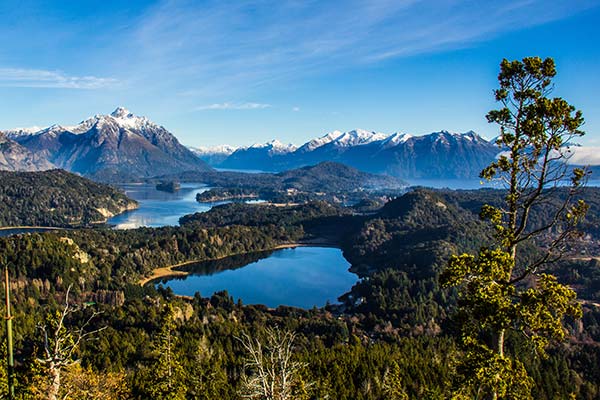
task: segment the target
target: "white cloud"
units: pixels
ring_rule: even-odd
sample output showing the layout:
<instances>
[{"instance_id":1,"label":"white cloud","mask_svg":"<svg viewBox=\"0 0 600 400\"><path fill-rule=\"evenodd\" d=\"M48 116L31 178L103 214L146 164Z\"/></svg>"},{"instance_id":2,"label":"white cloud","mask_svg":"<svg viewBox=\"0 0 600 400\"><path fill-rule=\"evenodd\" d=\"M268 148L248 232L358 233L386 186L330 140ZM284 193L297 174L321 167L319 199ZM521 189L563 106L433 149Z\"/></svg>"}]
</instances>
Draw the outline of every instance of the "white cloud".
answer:
<instances>
[{"instance_id":1,"label":"white cloud","mask_svg":"<svg viewBox=\"0 0 600 400\"><path fill-rule=\"evenodd\" d=\"M300 110L300 107L296 107L298 106L294 107L293 106L292 111L297 112L301 111Z\"/></svg>"},{"instance_id":2,"label":"white cloud","mask_svg":"<svg viewBox=\"0 0 600 400\"><path fill-rule=\"evenodd\" d=\"M263 109L273 107L269 104L252 102L242 103L234 103L226 102L224 103L215 103L196 107L196 110L202 111L205 110L250 110Z\"/></svg>"},{"instance_id":3,"label":"white cloud","mask_svg":"<svg viewBox=\"0 0 600 400\"><path fill-rule=\"evenodd\" d=\"M104 78L92 76L76 76L68 75L61 71L53 71L37 69L9 68L0 68L0 86L9 87L49 88L86 89L99 89L114 86L118 83L118 80L111 78Z\"/></svg>"}]
</instances>

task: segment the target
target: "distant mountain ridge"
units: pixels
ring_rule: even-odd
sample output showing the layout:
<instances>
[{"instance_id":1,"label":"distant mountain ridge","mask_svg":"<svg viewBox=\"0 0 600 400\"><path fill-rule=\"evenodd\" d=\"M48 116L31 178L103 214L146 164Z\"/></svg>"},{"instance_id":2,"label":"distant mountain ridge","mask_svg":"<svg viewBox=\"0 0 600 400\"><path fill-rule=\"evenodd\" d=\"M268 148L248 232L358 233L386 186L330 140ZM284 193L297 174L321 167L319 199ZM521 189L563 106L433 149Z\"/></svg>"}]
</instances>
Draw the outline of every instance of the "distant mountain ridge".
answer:
<instances>
[{"instance_id":1,"label":"distant mountain ridge","mask_svg":"<svg viewBox=\"0 0 600 400\"><path fill-rule=\"evenodd\" d=\"M164 174L192 170L208 170L212 169L178 141L172 133L145 117L136 116L124 108L120 107L109 115L99 115L89 118L74 126L54 125L36 132L21 130L8 132L8 137L30 151L44 158L58 167L100 180L132 180Z\"/></svg>"},{"instance_id":2,"label":"distant mountain ridge","mask_svg":"<svg viewBox=\"0 0 600 400\"><path fill-rule=\"evenodd\" d=\"M26 148L15 141L2 132L0 132L0 171L40 171L55 168L45 157L33 153Z\"/></svg>"},{"instance_id":3,"label":"distant mountain ridge","mask_svg":"<svg viewBox=\"0 0 600 400\"><path fill-rule=\"evenodd\" d=\"M387 174L402 178L435 178L458 179L474 177L495 158L499 151L496 145L472 131L461 133L453 133L442 131L420 136L401 133L387 134L363 130L354 130L347 132L335 131L318 138L311 140L297 148L291 145L285 147L279 146L275 152L273 142L236 149L220 162L212 165L218 167L236 169L254 169L277 172L327 161L333 161L345 164L366 172ZM210 160L210 155L207 153L201 156L205 160Z\"/></svg>"},{"instance_id":4,"label":"distant mountain ridge","mask_svg":"<svg viewBox=\"0 0 600 400\"><path fill-rule=\"evenodd\" d=\"M216 165L222 162L237 149L236 147L227 145L220 145L218 146L201 146L197 147L189 146L188 147L194 154L204 161L210 165Z\"/></svg>"}]
</instances>

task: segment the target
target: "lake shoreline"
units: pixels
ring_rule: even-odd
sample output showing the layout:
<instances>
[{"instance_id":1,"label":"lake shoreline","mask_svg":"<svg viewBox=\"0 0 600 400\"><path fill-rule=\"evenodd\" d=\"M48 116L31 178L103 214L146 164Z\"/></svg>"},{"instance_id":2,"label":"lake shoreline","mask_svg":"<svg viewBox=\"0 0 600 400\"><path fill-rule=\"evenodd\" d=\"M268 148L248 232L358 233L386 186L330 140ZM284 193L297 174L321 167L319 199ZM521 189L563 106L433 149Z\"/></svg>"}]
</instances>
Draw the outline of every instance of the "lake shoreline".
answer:
<instances>
[{"instance_id":1,"label":"lake shoreline","mask_svg":"<svg viewBox=\"0 0 600 400\"><path fill-rule=\"evenodd\" d=\"M50 230L66 230L73 229L75 228L63 227L39 226L2 226L1 228L0 226L0 231L16 229L31 229Z\"/></svg>"},{"instance_id":2,"label":"lake shoreline","mask_svg":"<svg viewBox=\"0 0 600 400\"><path fill-rule=\"evenodd\" d=\"M230 257L243 255L258 252L266 252L301 247L313 247L336 248L341 248L337 244L322 238L315 238L315 239L308 241L281 244L269 249L257 251L232 254L225 256L215 258L199 260L191 260L168 266L154 269L151 276L143 278L139 281L139 285L142 287L154 281L166 278L177 277L182 277L190 275L190 272L178 270L176 268L201 262L216 261Z\"/></svg>"}]
</instances>

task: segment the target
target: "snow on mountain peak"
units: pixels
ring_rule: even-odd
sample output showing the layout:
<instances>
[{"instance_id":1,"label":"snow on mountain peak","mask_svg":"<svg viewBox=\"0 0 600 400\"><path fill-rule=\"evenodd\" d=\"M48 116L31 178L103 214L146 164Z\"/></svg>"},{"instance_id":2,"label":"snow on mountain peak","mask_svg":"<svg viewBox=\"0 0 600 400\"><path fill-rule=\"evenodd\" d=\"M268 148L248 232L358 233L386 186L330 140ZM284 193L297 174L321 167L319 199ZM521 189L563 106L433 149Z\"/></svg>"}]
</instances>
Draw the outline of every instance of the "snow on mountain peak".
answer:
<instances>
[{"instance_id":1,"label":"snow on mountain peak","mask_svg":"<svg viewBox=\"0 0 600 400\"><path fill-rule=\"evenodd\" d=\"M353 146L371 143L371 142L383 140L389 136L385 134L373 132L360 129L356 129L349 132L345 132L334 140L335 144L346 147L347 146Z\"/></svg>"},{"instance_id":2,"label":"snow on mountain peak","mask_svg":"<svg viewBox=\"0 0 600 400\"><path fill-rule=\"evenodd\" d=\"M327 144L332 143L337 146L342 147L347 147L365 144L386 139L389 135L360 129L356 129L348 132L343 132L336 130L316 139L314 139L308 142L300 148L304 151L312 151Z\"/></svg>"},{"instance_id":3,"label":"snow on mountain peak","mask_svg":"<svg viewBox=\"0 0 600 400\"><path fill-rule=\"evenodd\" d=\"M343 134L341 131L335 130L335 131L328 133L325 135L315 139L311 140L300 147L304 151L311 151L326 144L331 142Z\"/></svg>"},{"instance_id":4,"label":"snow on mountain peak","mask_svg":"<svg viewBox=\"0 0 600 400\"><path fill-rule=\"evenodd\" d=\"M116 118L133 117L133 114L127 109L123 107L118 107L109 115Z\"/></svg>"},{"instance_id":5,"label":"snow on mountain peak","mask_svg":"<svg viewBox=\"0 0 600 400\"><path fill-rule=\"evenodd\" d=\"M283 154L293 152L298 148L292 144L285 144L276 139L273 140L266 143L256 143L249 147L255 149L268 149L269 154Z\"/></svg>"},{"instance_id":6,"label":"snow on mountain peak","mask_svg":"<svg viewBox=\"0 0 600 400\"><path fill-rule=\"evenodd\" d=\"M224 145L210 146L200 146L196 147L188 146L191 151L198 155L211 155L218 154L229 155L233 153L238 148L236 147L225 144Z\"/></svg>"},{"instance_id":7,"label":"snow on mountain peak","mask_svg":"<svg viewBox=\"0 0 600 400\"><path fill-rule=\"evenodd\" d=\"M34 126L32 127L15 128L4 131L2 131L9 139L13 139L26 136L31 136L37 133L43 129L42 127Z\"/></svg>"},{"instance_id":8,"label":"snow on mountain peak","mask_svg":"<svg viewBox=\"0 0 600 400\"><path fill-rule=\"evenodd\" d=\"M440 142L447 145L450 141L465 141L469 142L478 143L485 140L472 130L467 132L461 133L450 132L446 130L440 130L442 131L432 133L428 135L424 135L423 137L428 137L430 141L435 143Z\"/></svg>"},{"instance_id":9,"label":"snow on mountain peak","mask_svg":"<svg viewBox=\"0 0 600 400\"><path fill-rule=\"evenodd\" d=\"M121 127L128 128L139 129L146 125L150 124L155 125L145 117L141 117L137 116L132 113L127 109L123 107L117 107L110 115L117 123Z\"/></svg>"},{"instance_id":10,"label":"snow on mountain peak","mask_svg":"<svg viewBox=\"0 0 600 400\"><path fill-rule=\"evenodd\" d=\"M413 136L414 135L397 132L389 136L382 141L382 146L386 148L393 147L398 145L402 143L404 143L413 137Z\"/></svg>"}]
</instances>

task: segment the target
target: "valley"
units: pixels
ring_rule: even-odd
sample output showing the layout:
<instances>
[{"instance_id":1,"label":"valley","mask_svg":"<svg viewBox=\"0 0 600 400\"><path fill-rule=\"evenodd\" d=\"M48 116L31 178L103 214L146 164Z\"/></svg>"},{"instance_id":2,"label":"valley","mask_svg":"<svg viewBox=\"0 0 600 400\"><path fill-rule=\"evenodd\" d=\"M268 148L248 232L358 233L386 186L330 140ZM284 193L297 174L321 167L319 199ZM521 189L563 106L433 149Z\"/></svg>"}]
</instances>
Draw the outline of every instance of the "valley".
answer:
<instances>
[{"instance_id":1,"label":"valley","mask_svg":"<svg viewBox=\"0 0 600 400\"><path fill-rule=\"evenodd\" d=\"M477 215L484 204L500 204L505 192L466 175L432 173L436 179L401 178L365 172L338 162L327 161L278 172L221 171L208 168L156 169L124 174L111 167L76 172L113 185L108 186L59 169L42 172L2 172L0 214L5 235L0 235L0 249L11 271L19 356L19 373L27 375L30 362L35 356L35 322L42 319L48 303L69 293L79 303L92 304L103 313L93 324L107 329L98 342L86 342L79 351L89 367L98 371L125 370L133 380L125 385L140 398L148 395L157 383L148 373L158 365L149 350L168 321L176 322L171 332L182 340L176 359L190 374L176 379L186 388L202 384L209 399L221 392L233 399L242 381L233 372L243 361L241 345L233 339L240 329L259 335L261 325L286 326L302 334L303 346L298 356L310 363L327 363L345 368L356 362L352 376L365 376L349 384L346 373L306 372L308 379L323 385L312 393L348 393L343 398L352 399L363 379L375 382L389 363L410 360L410 364L431 372L427 376L407 378L406 390L416 396L422 385L447 394L446 377L453 368L435 363L441 354L457 356L460 352L449 328L458 299L456 292L440 286L440 276L451 253L476 251L494 233ZM551 363L578 362L569 370L583 377L585 387L594 387L597 376L588 369L596 358L581 358L581 352L592 354L599 339L600 266L596 258L600 221L600 190L590 186L578 194L590 206L583 227L584 238L571 243L565 258L550 270L576 290L584 311L582 323L567 322L569 345L554 347L548 361L527 360L531 373L545 373L551 383L562 377L545 369ZM110 117L102 116L59 134L68 137L89 126L130 123L119 128L120 135L141 134L149 122L119 110ZM228 351L228 360L207 356L200 372L191 367L206 340L216 352ZM524 258L536 257L538 247L549 246L555 236L547 235L523 249ZM531 210L530 225L543 227L550 217L542 206ZM569 194L567 187L549 192L548 204L558 206ZM539 384L535 391L542 399L556 389ZM363 399L383 398L384 388L380 385ZM23 144L34 139L27 134L8 136ZM584 386L567 383L565 391L582 390ZM21 225L37 225L67 229L25 228ZM157 304L166 304L171 311L157 312ZM362 357L377 357L368 368ZM214 373L228 378L213 383ZM80 324L86 312L71 322ZM374 143L389 138L375 135ZM67 382L74 378L65 371Z\"/></svg>"},{"instance_id":2,"label":"valley","mask_svg":"<svg viewBox=\"0 0 600 400\"><path fill-rule=\"evenodd\" d=\"M525 147L509 134L492 143L471 131L464 133L437 132L420 136L362 131L334 132L295 147L275 141L241 148L189 149L164 127L119 107L109 115L96 115L76 125L4 131L0 135L0 179L0 258L10 283L16 366L0 367L0 377L18 374L17 391L28 399L63 397L138 399L240 399L249 386L249 361L254 346L270 353L284 342L289 359L298 366L293 399L381 400L391 398L450 398L467 370L495 357L526 378L528 398L551 400L576 396L592 400L600 392L598 367L600 335L600 190L590 179L590 171L557 160L568 159L571 149L559 136L583 121L567 107L566 122L546 141L532 136ZM502 352L481 353L501 326ZM49 343L68 343L75 337L71 353L48 349ZM511 147L518 162L512 164L504 150ZM0 335L6 335L10 326L1 325ZM503 124L503 114L491 114Z\"/></svg>"}]
</instances>

